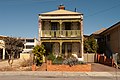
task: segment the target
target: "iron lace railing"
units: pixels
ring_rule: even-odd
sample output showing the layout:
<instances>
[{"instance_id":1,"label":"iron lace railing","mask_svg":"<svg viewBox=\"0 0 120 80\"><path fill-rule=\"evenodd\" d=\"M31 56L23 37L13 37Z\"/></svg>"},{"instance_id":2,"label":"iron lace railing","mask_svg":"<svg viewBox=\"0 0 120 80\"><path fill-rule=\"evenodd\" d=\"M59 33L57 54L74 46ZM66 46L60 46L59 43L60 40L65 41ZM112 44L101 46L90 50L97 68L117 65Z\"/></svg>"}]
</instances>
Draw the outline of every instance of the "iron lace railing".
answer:
<instances>
[{"instance_id":1,"label":"iron lace railing","mask_svg":"<svg viewBox=\"0 0 120 80\"><path fill-rule=\"evenodd\" d=\"M58 30L42 30L41 33L41 37L80 37L80 30L60 30L62 31Z\"/></svg>"}]
</instances>

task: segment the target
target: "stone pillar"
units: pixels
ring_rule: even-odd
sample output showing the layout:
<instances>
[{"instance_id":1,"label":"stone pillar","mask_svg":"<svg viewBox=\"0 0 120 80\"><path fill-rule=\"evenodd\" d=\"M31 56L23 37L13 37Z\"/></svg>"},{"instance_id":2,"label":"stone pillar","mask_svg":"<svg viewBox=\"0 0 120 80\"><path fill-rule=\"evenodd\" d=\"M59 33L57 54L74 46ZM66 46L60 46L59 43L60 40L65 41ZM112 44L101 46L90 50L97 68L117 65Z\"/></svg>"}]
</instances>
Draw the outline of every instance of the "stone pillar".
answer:
<instances>
[{"instance_id":1,"label":"stone pillar","mask_svg":"<svg viewBox=\"0 0 120 80\"><path fill-rule=\"evenodd\" d=\"M67 44L65 44L65 54L66 58L68 54L67 48Z\"/></svg>"},{"instance_id":2,"label":"stone pillar","mask_svg":"<svg viewBox=\"0 0 120 80\"><path fill-rule=\"evenodd\" d=\"M41 42L42 30L42 21L43 20L39 19L39 24L38 28L39 32L38 30L38 37L39 43L41 46Z\"/></svg>"},{"instance_id":3,"label":"stone pillar","mask_svg":"<svg viewBox=\"0 0 120 80\"><path fill-rule=\"evenodd\" d=\"M84 39L83 34L83 15L81 15L81 19L82 18L80 22L81 26L80 24L81 36L81 42L80 53L82 54L82 58L84 61L84 57L83 48L83 37Z\"/></svg>"},{"instance_id":4,"label":"stone pillar","mask_svg":"<svg viewBox=\"0 0 120 80\"><path fill-rule=\"evenodd\" d=\"M3 54L2 59L5 59L5 48L3 48Z\"/></svg>"},{"instance_id":5,"label":"stone pillar","mask_svg":"<svg viewBox=\"0 0 120 80\"><path fill-rule=\"evenodd\" d=\"M60 42L60 56L62 53L62 42Z\"/></svg>"},{"instance_id":6,"label":"stone pillar","mask_svg":"<svg viewBox=\"0 0 120 80\"><path fill-rule=\"evenodd\" d=\"M60 48L59 43L54 43L53 46L53 52L57 57L59 54L59 46Z\"/></svg>"},{"instance_id":7,"label":"stone pillar","mask_svg":"<svg viewBox=\"0 0 120 80\"><path fill-rule=\"evenodd\" d=\"M59 21L60 27L60 32L62 29L62 21L61 20Z\"/></svg>"},{"instance_id":8,"label":"stone pillar","mask_svg":"<svg viewBox=\"0 0 120 80\"><path fill-rule=\"evenodd\" d=\"M60 37L61 37L62 25L62 21L61 20L59 21L60 27Z\"/></svg>"}]
</instances>

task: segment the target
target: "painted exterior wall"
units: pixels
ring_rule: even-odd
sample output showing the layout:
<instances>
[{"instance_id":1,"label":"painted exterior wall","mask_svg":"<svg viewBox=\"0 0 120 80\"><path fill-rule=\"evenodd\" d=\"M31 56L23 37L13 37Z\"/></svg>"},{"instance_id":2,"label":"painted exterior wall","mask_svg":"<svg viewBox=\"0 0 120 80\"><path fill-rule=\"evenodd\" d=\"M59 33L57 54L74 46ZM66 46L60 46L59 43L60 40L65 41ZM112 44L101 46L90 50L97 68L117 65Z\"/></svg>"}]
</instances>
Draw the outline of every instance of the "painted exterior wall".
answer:
<instances>
[{"instance_id":1,"label":"painted exterior wall","mask_svg":"<svg viewBox=\"0 0 120 80\"><path fill-rule=\"evenodd\" d=\"M1 49L0 54L0 59L5 59L5 42L2 40L0 40L0 51Z\"/></svg>"},{"instance_id":2,"label":"painted exterior wall","mask_svg":"<svg viewBox=\"0 0 120 80\"><path fill-rule=\"evenodd\" d=\"M83 14L76 12L69 11L62 9L58 9L60 10L57 10L45 13L39 14L39 38L40 44L44 44L46 47L47 48L47 52L51 52L52 53L57 55L55 56L62 55L66 55L74 53L78 55L81 60L83 60Z\"/></svg>"},{"instance_id":3,"label":"painted exterior wall","mask_svg":"<svg viewBox=\"0 0 120 80\"><path fill-rule=\"evenodd\" d=\"M112 57L114 53L118 53L118 58L120 61L120 22L117 23L110 27L106 30L101 33L100 35L103 39L104 37L104 42L106 46L106 52L105 50L106 54L106 56L107 54L109 58L113 58ZM110 53L111 53L111 54L110 55Z\"/></svg>"},{"instance_id":4,"label":"painted exterior wall","mask_svg":"<svg viewBox=\"0 0 120 80\"><path fill-rule=\"evenodd\" d=\"M53 55L54 53L57 57L60 53L59 48L60 47L59 43L54 43L53 46Z\"/></svg>"},{"instance_id":5,"label":"painted exterior wall","mask_svg":"<svg viewBox=\"0 0 120 80\"><path fill-rule=\"evenodd\" d=\"M32 48L38 44L38 40L35 38L26 38L22 40L24 40L24 48L22 52L23 53L28 53L34 49ZM28 41L31 40L33 41Z\"/></svg>"}]
</instances>

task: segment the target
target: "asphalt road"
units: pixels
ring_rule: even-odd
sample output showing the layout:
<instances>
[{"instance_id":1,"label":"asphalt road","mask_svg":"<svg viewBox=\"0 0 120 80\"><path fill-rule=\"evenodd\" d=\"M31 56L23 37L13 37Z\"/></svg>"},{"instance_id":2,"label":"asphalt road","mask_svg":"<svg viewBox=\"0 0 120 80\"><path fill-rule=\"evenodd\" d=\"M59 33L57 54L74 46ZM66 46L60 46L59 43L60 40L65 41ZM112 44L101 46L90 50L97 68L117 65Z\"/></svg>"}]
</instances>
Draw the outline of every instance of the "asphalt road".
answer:
<instances>
[{"instance_id":1,"label":"asphalt road","mask_svg":"<svg viewBox=\"0 0 120 80\"><path fill-rule=\"evenodd\" d=\"M60 76L56 77L50 77L38 76L34 75L36 76L32 75L34 76L24 75L14 75L16 76L12 75L0 75L0 80L120 80L120 77L115 77L113 76L109 77L111 76L105 77L107 76L102 76L98 77L100 76L95 77L91 76L86 76L72 77L64 77Z\"/></svg>"}]
</instances>

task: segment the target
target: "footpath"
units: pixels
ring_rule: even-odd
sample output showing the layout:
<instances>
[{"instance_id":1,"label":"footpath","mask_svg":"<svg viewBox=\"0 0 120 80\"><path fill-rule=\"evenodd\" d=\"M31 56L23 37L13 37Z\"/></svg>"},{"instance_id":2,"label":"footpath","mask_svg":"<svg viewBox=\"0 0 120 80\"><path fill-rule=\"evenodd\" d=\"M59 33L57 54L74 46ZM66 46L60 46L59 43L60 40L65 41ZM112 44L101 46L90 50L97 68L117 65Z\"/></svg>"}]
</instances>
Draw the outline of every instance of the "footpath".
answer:
<instances>
[{"instance_id":1,"label":"footpath","mask_svg":"<svg viewBox=\"0 0 120 80\"><path fill-rule=\"evenodd\" d=\"M0 72L0 76L4 75L9 76L20 76L18 75L23 76L33 76L48 77L81 77L85 76L88 77L86 76L95 77L120 77L120 72L64 72L50 71L8 71L6 72Z\"/></svg>"},{"instance_id":2,"label":"footpath","mask_svg":"<svg viewBox=\"0 0 120 80\"><path fill-rule=\"evenodd\" d=\"M6 71L4 72L0 71L0 76L5 75L16 76L14 75L18 76L16 75L20 76L18 75L29 76L34 76L49 77L80 77L85 76L100 77L119 77L120 79L120 69L116 69L112 67L104 65L97 63L92 63L92 71L90 72L69 72L63 71L65 72L60 71L62 72L54 71ZM0 67L3 67L8 66L8 65L7 61L1 61L0 63ZM21 60L17 59L15 60L14 61L13 66L18 66L20 62L20 61Z\"/></svg>"}]
</instances>

